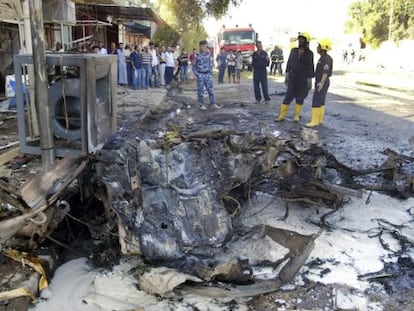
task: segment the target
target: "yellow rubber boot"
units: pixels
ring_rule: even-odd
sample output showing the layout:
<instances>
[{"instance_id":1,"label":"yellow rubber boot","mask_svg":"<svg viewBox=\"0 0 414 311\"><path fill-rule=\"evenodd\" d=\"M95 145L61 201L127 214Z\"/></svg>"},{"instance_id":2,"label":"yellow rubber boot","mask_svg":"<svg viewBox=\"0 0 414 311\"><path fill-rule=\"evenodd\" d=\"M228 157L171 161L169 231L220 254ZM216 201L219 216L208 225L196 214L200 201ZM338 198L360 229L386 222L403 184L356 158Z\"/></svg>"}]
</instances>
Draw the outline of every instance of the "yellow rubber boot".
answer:
<instances>
[{"instance_id":1,"label":"yellow rubber boot","mask_svg":"<svg viewBox=\"0 0 414 311\"><path fill-rule=\"evenodd\" d=\"M325 105L322 105L320 108L319 123L319 125L322 125L324 120L325 110Z\"/></svg>"},{"instance_id":2,"label":"yellow rubber boot","mask_svg":"<svg viewBox=\"0 0 414 311\"><path fill-rule=\"evenodd\" d=\"M279 122L283 121L288 111L289 105L287 104L282 104L280 108L280 110L279 115L275 121L278 122Z\"/></svg>"},{"instance_id":3,"label":"yellow rubber boot","mask_svg":"<svg viewBox=\"0 0 414 311\"><path fill-rule=\"evenodd\" d=\"M296 103L295 105L294 112L294 116L293 121L295 122L299 122L300 114L302 110L302 105Z\"/></svg>"},{"instance_id":4,"label":"yellow rubber boot","mask_svg":"<svg viewBox=\"0 0 414 311\"><path fill-rule=\"evenodd\" d=\"M309 127L314 127L319 125L320 123L320 114L321 108L319 107L313 107L311 113L311 121L304 126Z\"/></svg>"}]
</instances>

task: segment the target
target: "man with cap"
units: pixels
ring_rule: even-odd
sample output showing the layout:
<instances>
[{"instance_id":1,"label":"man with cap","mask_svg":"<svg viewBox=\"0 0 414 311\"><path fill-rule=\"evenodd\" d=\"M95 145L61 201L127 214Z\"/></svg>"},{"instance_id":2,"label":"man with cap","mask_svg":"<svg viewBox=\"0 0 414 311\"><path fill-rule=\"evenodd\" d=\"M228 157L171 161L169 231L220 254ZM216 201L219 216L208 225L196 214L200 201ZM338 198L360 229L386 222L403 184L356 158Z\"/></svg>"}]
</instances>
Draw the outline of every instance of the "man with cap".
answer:
<instances>
[{"instance_id":1,"label":"man with cap","mask_svg":"<svg viewBox=\"0 0 414 311\"><path fill-rule=\"evenodd\" d=\"M204 104L204 88L207 90L211 107L214 109L218 109L222 108L215 103L215 97L213 85L213 73L214 61L209 51L206 40L199 41L199 52L195 54L194 60L192 66L193 72L197 80L197 86L198 100L199 106L202 111L207 109Z\"/></svg>"},{"instance_id":2,"label":"man with cap","mask_svg":"<svg viewBox=\"0 0 414 311\"><path fill-rule=\"evenodd\" d=\"M275 121L278 122L283 121L288 111L290 102L294 99L296 100L294 111L294 121L298 123L302 109L305 97L306 98L311 87L311 80L314 75L314 70L313 53L309 48L310 35L306 32L298 33L298 47L293 48L290 53L285 72L285 83L287 86L287 93L280 108L279 115Z\"/></svg>"}]
</instances>

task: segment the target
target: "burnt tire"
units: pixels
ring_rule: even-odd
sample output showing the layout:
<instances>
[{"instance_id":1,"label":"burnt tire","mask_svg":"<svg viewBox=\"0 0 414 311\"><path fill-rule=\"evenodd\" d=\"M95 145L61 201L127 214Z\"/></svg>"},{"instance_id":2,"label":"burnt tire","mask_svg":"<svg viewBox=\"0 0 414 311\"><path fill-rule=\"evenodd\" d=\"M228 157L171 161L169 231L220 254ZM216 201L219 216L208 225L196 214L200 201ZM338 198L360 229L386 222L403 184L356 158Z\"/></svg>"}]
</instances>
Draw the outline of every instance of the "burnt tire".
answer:
<instances>
[{"instance_id":1,"label":"burnt tire","mask_svg":"<svg viewBox=\"0 0 414 311\"><path fill-rule=\"evenodd\" d=\"M57 137L69 140L81 140L81 111L80 88L80 79L68 79L66 80L60 80L54 83L49 89L49 103L51 116L51 120L53 132Z\"/></svg>"}]
</instances>

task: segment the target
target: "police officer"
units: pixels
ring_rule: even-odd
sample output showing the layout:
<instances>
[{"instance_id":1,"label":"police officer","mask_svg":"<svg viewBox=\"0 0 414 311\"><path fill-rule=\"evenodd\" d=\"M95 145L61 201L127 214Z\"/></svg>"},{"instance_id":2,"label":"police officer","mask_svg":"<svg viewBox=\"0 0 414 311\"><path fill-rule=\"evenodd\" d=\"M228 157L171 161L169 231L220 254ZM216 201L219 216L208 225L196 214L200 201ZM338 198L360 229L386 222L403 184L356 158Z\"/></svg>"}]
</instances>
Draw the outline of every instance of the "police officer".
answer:
<instances>
[{"instance_id":1,"label":"police officer","mask_svg":"<svg viewBox=\"0 0 414 311\"><path fill-rule=\"evenodd\" d=\"M311 87L311 80L314 75L313 53L309 48L310 35L306 32L303 32L298 34L298 47L292 48L289 57L286 68L285 77L285 82L287 85L287 93L280 108L279 115L276 120L278 122L283 121L288 111L290 102L295 98L296 102L294 112L294 121L299 123L300 113L305 99Z\"/></svg>"},{"instance_id":2,"label":"police officer","mask_svg":"<svg viewBox=\"0 0 414 311\"><path fill-rule=\"evenodd\" d=\"M260 86L263 93L263 96L266 104L270 102L270 98L268 94L267 68L269 65L270 60L267 52L263 50L262 42L257 40L256 45L257 50L253 53L252 58L253 75L254 91L256 102L259 105L261 100L261 95Z\"/></svg>"},{"instance_id":3,"label":"police officer","mask_svg":"<svg viewBox=\"0 0 414 311\"><path fill-rule=\"evenodd\" d=\"M326 38L319 40L318 44L317 51L320 57L316 66L315 75L315 90L313 95L312 104L311 121L305 125L311 127L322 125L324 117L325 109L325 102L326 96L330 83L329 77L332 75L333 61L330 55L326 54L330 50L332 46L330 40Z\"/></svg>"},{"instance_id":4,"label":"police officer","mask_svg":"<svg viewBox=\"0 0 414 311\"><path fill-rule=\"evenodd\" d=\"M197 80L197 86L198 100L199 106L202 111L207 109L204 104L203 93L204 95L204 88L206 88L209 97L210 105L213 109L218 109L222 108L215 103L215 97L213 85L213 72L214 62L212 57L207 46L207 40L203 40L199 42L199 52L195 56L194 61L192 65L193 72Z\"/></svg>"}]
</instances>

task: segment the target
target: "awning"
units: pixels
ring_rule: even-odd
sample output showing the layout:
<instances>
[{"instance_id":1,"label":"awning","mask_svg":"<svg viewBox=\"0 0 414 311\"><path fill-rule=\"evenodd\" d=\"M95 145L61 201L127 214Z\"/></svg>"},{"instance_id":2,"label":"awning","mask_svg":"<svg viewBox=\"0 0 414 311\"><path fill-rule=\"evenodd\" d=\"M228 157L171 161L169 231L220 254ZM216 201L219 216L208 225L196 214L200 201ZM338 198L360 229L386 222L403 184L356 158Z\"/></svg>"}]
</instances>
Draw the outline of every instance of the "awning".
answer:
<instances>
[{"instance_id":1,"label":"awning","mask_svg":"<svg viewBox=\"0 0 414 311\"><path fill-rule=\"evenodd\" d=\"M22 8L21 4L19 0L0 0L0 22L17 23L23 21L23 17Z\"/></svg>"},{"instance_id":2,"label":"awning","mask_svg":"<svg viewBox=\"0 0 414 311\"><path fill-rule=\"evenodd\" d=\"M151 28L147 26L137 23L128 23L124 24L126 30L131 33L137 34L141 34L148 38L150 38L151 34Z\"/></svg>"},{"instance_id":3,"label":"awning","mask_svg":"<svg viewBox=\"0 0 414 311\"><path fill-rule=\"evenodd\" d=\"M148 21L157 23L159 25L163 25L164 23L154 12L151 8L143 7L127 6L123 6L108 4L77 4L82 1L77 1L76 8L78 10L80 10L100 20L106 21L108 16L111 16L114 22L117 20L128 21Z\"/></svg>"}]
</instances>

